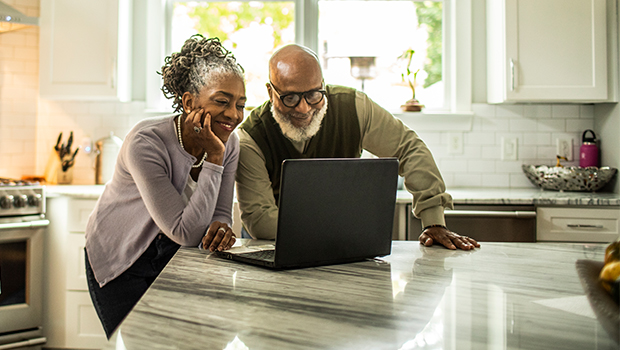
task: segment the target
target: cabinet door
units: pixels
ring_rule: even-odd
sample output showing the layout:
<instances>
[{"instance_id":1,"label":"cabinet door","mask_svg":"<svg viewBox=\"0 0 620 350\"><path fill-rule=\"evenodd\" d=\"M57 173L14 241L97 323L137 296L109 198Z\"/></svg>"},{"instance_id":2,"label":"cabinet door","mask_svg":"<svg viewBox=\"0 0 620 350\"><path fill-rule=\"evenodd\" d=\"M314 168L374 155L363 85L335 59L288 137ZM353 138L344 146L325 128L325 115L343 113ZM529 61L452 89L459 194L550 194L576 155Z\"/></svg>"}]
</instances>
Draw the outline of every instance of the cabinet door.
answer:
<instances>
[{"instance_id":1,"label":"cabinet door","mask_svg":"<svg viewBox=\"0 0 620 350\"><path fill-rule=\"evenodd\" d=\"M56 99L113 99L128 100L129 41L131 36L128 31L128 17L129 0L42 0L40 19L40 93L43 98Z\"/></svg>"},{"instance_id":2,"label":"cabinet door","mask_svg":"<svg viewBox=\"0 0 620 350\"><path fill-rule=\"evenodd\" d=\"M73 349L101 349L106 345L107 341L103 328L97 315L88 292L69 291L66 295L66 339L65 347Z\"/></svg>"},{"instance_id":3,"label":"cabinet door","mask_svg":"<svg viewBox=\"0 0 620 350\"><path fill-rule=\"evenodd\" d=\"M85 238L84 234L78 233L69 233L67 237L66 256L67 261L66 270L66 290L88 291L88 286L86 278L84 245L85 247Z\"/></svg>"},{"instance_id":4,"label":"cabinet door","mask_svg":"<svg viewBox=\"0 0 620 350\"><path fill-rule=\"evenodd\" d=\"M561 101L575 102L604 101L608 99L607 66L606 0L487 0L488 103L511 102Z\"/></svg>"}]
</instances>

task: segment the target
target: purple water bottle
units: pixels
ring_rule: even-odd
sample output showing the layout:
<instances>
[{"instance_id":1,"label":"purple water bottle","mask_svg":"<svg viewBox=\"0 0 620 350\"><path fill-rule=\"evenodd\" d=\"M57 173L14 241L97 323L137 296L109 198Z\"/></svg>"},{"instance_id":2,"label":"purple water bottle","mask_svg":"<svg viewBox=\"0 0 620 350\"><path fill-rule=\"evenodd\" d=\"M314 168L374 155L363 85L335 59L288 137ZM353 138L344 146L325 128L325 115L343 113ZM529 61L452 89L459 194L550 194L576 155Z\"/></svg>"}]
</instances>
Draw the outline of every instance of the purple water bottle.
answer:
<instances>
[{"instance_id":1,"label":"purple water bottle","mask_svg":"<svg viewBox=\"0 0 620 350\"><path fill-rule=\"evenodd\" d=\"M596 143L596 137L593 131L587 128L584 132L582 136L582 144L580 148L580 159L579 163L580 167L598 167L599 152ZM592 137L586 137L586 135L589 131L592 135Z\"/></svg>"}]
</instances>

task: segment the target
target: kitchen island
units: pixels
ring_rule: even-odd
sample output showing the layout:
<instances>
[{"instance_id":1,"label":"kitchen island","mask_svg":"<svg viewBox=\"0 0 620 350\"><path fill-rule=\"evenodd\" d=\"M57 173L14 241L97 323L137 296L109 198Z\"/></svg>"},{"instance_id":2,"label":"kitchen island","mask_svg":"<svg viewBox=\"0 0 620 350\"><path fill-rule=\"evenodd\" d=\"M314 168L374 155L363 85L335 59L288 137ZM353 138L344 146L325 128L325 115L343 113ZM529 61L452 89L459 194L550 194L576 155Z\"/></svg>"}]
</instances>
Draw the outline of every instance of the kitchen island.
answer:
<instances>
[{"instance_id":1,"label":"kitchen island","mask_svg":"<svg viewBox=\"0 0 620 350\"><path fill-rule=\"evenodd\" d=\"M451 251L439 246L425 247L416 242L394 241L391 255L378 259L355 263L303 269L276 271L221 259L195 248L181 248L119 328L105 349L379 349L618 349L618 345L602 327L589 304L576 269L576 261L580 259L603 261L605 244L533 243L486 243L474 251ZM244 240L244 244L261 243Z\"/></svg>"}]
</instances>

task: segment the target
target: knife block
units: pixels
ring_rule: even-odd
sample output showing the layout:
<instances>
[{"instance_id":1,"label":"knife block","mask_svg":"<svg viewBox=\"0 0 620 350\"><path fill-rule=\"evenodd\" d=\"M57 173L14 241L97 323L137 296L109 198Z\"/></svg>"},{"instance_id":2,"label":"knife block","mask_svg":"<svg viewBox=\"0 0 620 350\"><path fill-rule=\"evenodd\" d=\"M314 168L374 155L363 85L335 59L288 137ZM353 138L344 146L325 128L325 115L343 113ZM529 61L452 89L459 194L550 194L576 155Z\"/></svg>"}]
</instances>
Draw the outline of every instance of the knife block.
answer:
<instances>
[{"instance_id":1,"label":"knife block","mask_svg":"<svg viewBox=\"0 0 620 350\"><path fill-rule=\"evenodd\" d=\"M51 185L52 184L58 184L58 173L62 171L61 162L58 153L52 149L47 162L44 175L46 183Z\"/></svg>"}]
</instances>

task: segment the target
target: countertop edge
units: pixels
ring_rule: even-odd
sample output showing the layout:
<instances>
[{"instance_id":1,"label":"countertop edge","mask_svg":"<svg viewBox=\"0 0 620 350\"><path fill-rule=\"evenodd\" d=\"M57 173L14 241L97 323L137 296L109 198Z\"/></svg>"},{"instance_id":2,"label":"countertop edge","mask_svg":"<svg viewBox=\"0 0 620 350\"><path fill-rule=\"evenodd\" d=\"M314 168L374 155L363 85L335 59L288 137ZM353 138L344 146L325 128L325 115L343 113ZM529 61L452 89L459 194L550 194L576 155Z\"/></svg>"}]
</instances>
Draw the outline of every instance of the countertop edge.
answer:
<instances>
[{"instance_id":1,"label":"countertop edge","mask_svg":"<svg viewBox=\"0 0 620 350\"><path fill-rule=\"evenodd\" d=\"M620 206L620 194L604 192L567 192L549 191L532 188L515 189L505 188L453 188L446 191L452 196L454 205L515 205L538 206L600 206L604 207L611 206ZM55 198L63 196L84 199L98 199L105 189L105 185L46 185L46 198ZM405 190L398 190L396 198L396 204L406 204L412 202L412 194Z\"/></svg>"}]
</instances>

